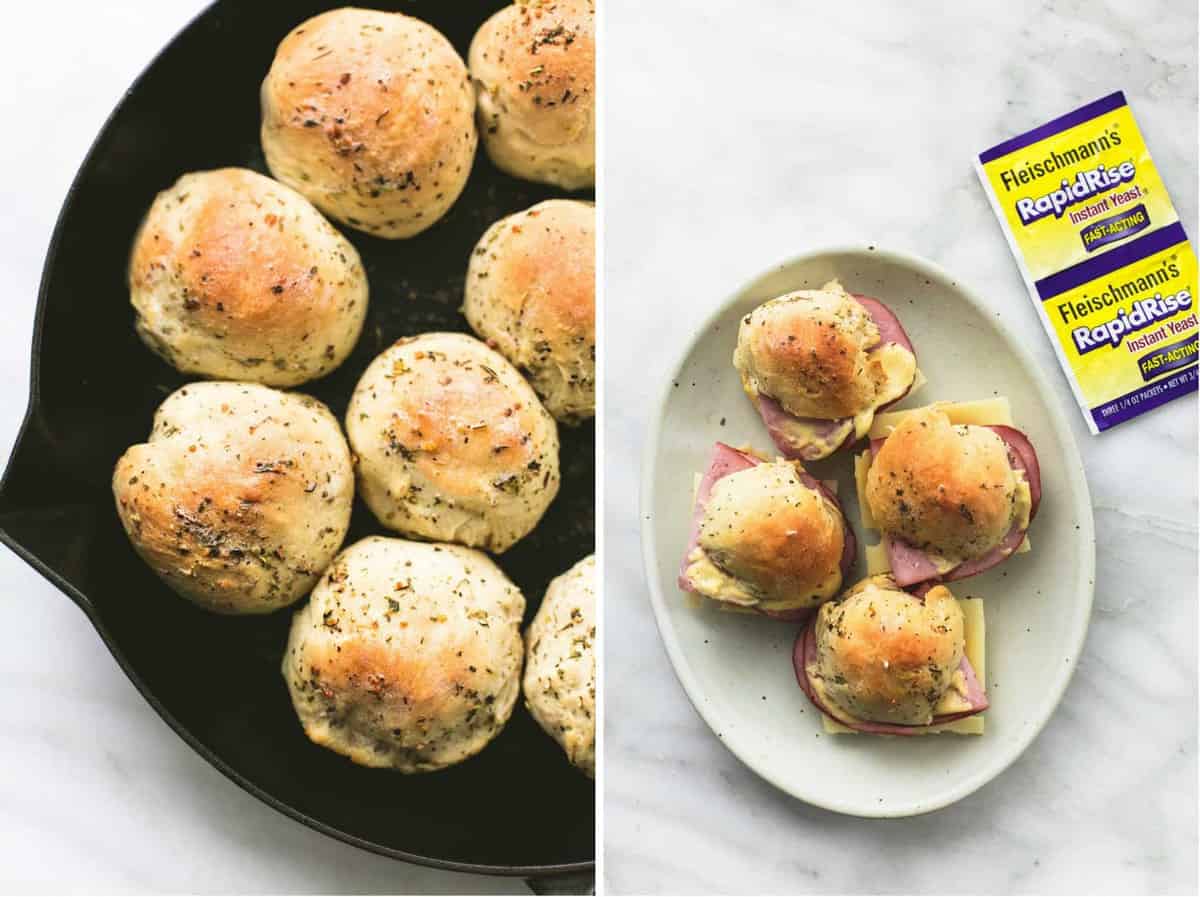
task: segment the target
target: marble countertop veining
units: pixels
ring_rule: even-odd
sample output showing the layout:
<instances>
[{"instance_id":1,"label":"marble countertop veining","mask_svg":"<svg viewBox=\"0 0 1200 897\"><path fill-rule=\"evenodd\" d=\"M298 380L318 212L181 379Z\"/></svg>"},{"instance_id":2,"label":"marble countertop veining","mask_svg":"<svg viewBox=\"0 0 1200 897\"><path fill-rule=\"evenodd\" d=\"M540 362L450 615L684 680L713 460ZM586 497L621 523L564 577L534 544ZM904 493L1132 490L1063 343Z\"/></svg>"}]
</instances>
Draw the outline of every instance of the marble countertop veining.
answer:
<instances>
[{"instance_id":1,"label":"marble countertop veining","mask_svg":"<svg viewBox=\"0 0 1200 897\"><path fill-rule=\"evenodd\" d=\"M0 731L0 893L529 893L521 879L467 875L424 868L374 855L319 834L273 810L232 783L184 744L137 693L84 617L69 600L9 551L0 547L0 602L5 618L5 648L0 654L0 691L7 715ZM5 321L0 331L0 456L8 458L27 403L30 339L42 262L61 202L88 147L116 102L153 55L206 4L199 0L15 3L5 9L6 47L0 58L0 120L5 121L2 157L7 175L0 183L0 265Z\"/></svg>"},{"instance_id":2,"label":"marble countertop veining","mask_svg":"<svg viewBox=\"0 0 1200 897\"><path fill-rule=\"evenodd\" d=\"M1197 413L1195 399L1182 399L1097 438L1088 434L1060 373L1052 378L1084 456L1098 532L1096 601L1085 653L1059 710L1031 748L1001 777L952 808L915 819L864 821L817 810L778 792L729 753L692 709L672 672L657 632L641 567L637 494L645 429L667 368L711 308L764 269L810 246L867 242L927 256L981 289L1047 369L1058 367L971 164L979 150L1113 90L1125 90L1194 246L1197 235L1197 6L1185 0L1021 0L1000 4L858 0L831 4L721 0L679 6L606 0L605 269L607 303L605 880L611 893L1194 893L1197 886Z\"/></svg>"}]
</instances>

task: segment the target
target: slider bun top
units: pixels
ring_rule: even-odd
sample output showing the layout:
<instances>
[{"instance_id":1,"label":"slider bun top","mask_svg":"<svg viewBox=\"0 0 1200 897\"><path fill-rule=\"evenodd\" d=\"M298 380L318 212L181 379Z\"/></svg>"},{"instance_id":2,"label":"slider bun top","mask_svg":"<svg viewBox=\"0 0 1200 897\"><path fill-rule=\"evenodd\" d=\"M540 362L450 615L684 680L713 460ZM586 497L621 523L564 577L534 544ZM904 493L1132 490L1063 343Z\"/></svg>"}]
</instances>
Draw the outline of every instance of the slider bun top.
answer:
<instances>
[{"instance_id":1,"label":"slider bun top","mask_svg":"<svg viewBox=\"0 0 1200 897\"><path fill-rule=\"evenodd\" d=\"M814 606L839 587L846 526L840 513L821 491L803 482L796 463L781 460L752 467L716 480L708 499L699 533L699 544L713 562L726 573L744 583L748 591L760 596L770 610Z\"/></svg>"},{"instance_id":2,"label":"slider bun top","mask_svg":"<svg viewBox=\"0 0 1200 897\"><path fill-rule=\"evenodd\" d=\"M860 720L920 726L931 722L939 699L950 686L965 652L964 617L957 601L946 586L934 586L922 599L899 589L889 575L864 579L838 600L821 605L816 622L816 673L826 698L850 715Z\"/></svg>"},{"instance_id":3,"label":"slider bun top","mask_svg":"<svg viewBox=\"0 0 1200 897\"><path fill-rule=\"evenodd\" d=\"M881 530L919 548L963 559L981 556L1001 541L1011 528L1017 508L1018 477L1010 462L1005 441L988 427L952 425L945 412L933 406L908 413L879 449L871 465L867 481L866 500Z\"/></svg>"},{"instance_id":4,"label":"slider bun top","mask_svg":"<svg viewBox=\"0 0 1200 897\"><path fill-rule=\"evenodd\" d=\"M884 365L884 354L871 352L880 344L880 331L865 307L856 301L835 281L820 289L791 292L761 305L741 321L734 361L750 397L762 393L776 400L787 412L798 417L833 419L851 417L894 398L895 385ZM911 372L915 374L915 360L909 352L904 353L911 359ZM912 382L909 376L903 388Z\"/></svg>"}]
</instances>

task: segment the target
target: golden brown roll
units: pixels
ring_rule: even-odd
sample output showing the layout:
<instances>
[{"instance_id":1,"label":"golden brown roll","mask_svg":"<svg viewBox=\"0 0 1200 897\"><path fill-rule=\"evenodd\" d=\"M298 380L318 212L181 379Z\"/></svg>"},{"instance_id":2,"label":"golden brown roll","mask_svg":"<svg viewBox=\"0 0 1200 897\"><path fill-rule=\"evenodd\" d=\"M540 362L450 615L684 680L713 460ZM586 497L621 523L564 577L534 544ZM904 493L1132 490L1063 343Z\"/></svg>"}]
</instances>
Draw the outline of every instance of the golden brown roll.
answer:
<instances>
[{"instance_id":1,"label":"golden brown roll","mask_svg":"<svg viewBox=\"0 0 1200 897\"><path fill-rule=\"evenodd\" d=\"M405 535L464 544L501 553L533 529L558 491L560 481L557 428L529 385L506 359L473 337L458 333L432 333L400 340L374 360L360 379L347 409L346 428L354 452L361 495L382 524Z\"/></svg>"},{"instance_id":2,"label":"golden brown roll","mask_svg":"<svg viewBox=\"0 0 1200 897\"><path fill-rule=\"evenodd\" d=\"M130 447L116 464L112 485L118 513L135 551L168 586L184 597L212 611L233 614L266 613L288 605L306 594L337 552L349 526L354 482L349 450L335 418L323 404L307 396L248 383L208 382L188 384L169 396L158 409L148 442Z\"/></svg>"},{"instance_id":3,"label":"golden brown roll","mask_svg":"<svg viewBox=\"0 0 1200 897\"><path fill-rule=\"evenodd\" d=\"M929 554L939 569L949 569L963 561L982 556L1005 539L1016 522L1027 526L1031 506L1029 485L1013 468L1005 441L988 426L955 426L937 405L909 412L880 446L868 473L866 495L869 509L881 531Z\"/></svg>"},{"instance_id":4,"label":"golden brown roll","mask_svg":"<svg viewBox=\"0 0 1200 897\"><path fill-rule=\"evenodd\" d=\"M476 33L467 56L478 94L479 125L489 157L502 170L515 176L572 190L593 186L595 175L595 17L593 0L524 0L498 11Z\"/></svg>"},{"instance_id":5,"label":"golden brown roll","mask_svg":"<svg viewBox=\"0 0 1200 897\"><path fill-rule=\"evenodd\" d=\"M592 204L569 200L549 200L496 222L487 230L473 251L467 273L463 311L473 330L524 372L550 413L561 422L576 423L595 414L595 213Z\"/></svg>"},{"instance_id":6,"label":"golden brown roll","mask_svg":"<svg viewBox=\"0 0 1200 897\"><path fill-rule=\"evenodd\" d=\"M835 279L818 290L800 290L763 303L741 321L733 362L741 377L744 390L755 405L778 449L787 457L814 460L826 457L867 435L877 410L904 397L917 380L916 356L900 322L884 304L873 298L849 294Z\"/></svg>"},{"instance_id":7,"label":"golden brown roll","mask_svg":"<svg viewBox=\"0 0 1200 897\"><path fill-rule=\"evenodd\" d=\"M880 344L881 334L867 309L847 293L836 281L819 290L797 291L762 304L741 322L734 361L748 393L769 395L796 417L831 419L848 418L893 399L911 384L916 365L912 353L893 343L909 360L901 377L891 375L884 359L871 351Z\"/></svg>"},{"instance_id":8,"label":"golden brown roll","mask_svg":"<svg viewBox=\"0 0 1200 897\"><path fill-rule=\"evenodd\" d=\"M570 762L593 778L595 774L595 711L596 689L594 648L596 633L595 586L595 558L589 556L552 581L526 635L527 654L524 681L525 704L539 725L562 746Z\"/></svg>"},{"instance_id":9,"label":"golden brown roll","mask_svg":"<svg viewBox=\"0 0 1200 897\"><path fill-rule=\"evenodd\" d=\"M262 87L262 143L268 166L276 177L301 192L330 217L382 238L409 238L431 226L450 209L468 180L477 141L474 119L474 95L464 63L447 39L431 26L408 15L344 7L315 16L294 29L281 42Z\"/></svg>"},{"instance_id":10,"label":"golden brown roll","mask_svg":"<svg viewBox=\"0 0 1200 897\"><path fill-rule=\"evenodd\" d=\"M697 592L713 599L776 614L811 608L834 595L842 584L847 529L840 510L793 461L763 462L719 478L713 483L700 520L697 545L689 555L685 575Z\"/></svg>"},{"instance_id":11,"label":"golden brown roll","mask_svg":"<svg viewBox=\"0 0 1200 897\"><path fill-rule=\"evenodd\" d=\"M371 536L342 551L314 590L310 602L294 614L282 669L299 720L310 740L366 766L391 768L406 773L426 772L453 765L479 752L502 730L518 696L523 651L519 629L525 598L485 554L460 546L419 543Z\"/></svg>"},{"instance_id":12,"label":"golden brown roll","mask_svg":"<svg viewBox=\"0 0 1200 897\"><path fill-rule=\"evenodd\" d=\"M909 725L930 725L944 695L954 684L965 650L963 613L956 599L944 585L933 586L922 599L900 590L889 576L877 576L861 581L836 601L821 605L816 622L817 669L810 679L822 699L858 720Z\"/></svg>"},{"instance_id":13,"label":"golden brown roll","mask_svg":"<svg viewBox=\"0 0 1200 897\"><path fill-rule=\"evenodd\" d=\"M157 196L135 238L128 275L137 331L148 346L181 372L219 379L248 380L275 386L293 386L324 375L338 367L354 347L362 328L368 300L368 283L356 249L301 195L280 183L246 169L228 168L187 174Z\"/></svg>"}]
</instances>

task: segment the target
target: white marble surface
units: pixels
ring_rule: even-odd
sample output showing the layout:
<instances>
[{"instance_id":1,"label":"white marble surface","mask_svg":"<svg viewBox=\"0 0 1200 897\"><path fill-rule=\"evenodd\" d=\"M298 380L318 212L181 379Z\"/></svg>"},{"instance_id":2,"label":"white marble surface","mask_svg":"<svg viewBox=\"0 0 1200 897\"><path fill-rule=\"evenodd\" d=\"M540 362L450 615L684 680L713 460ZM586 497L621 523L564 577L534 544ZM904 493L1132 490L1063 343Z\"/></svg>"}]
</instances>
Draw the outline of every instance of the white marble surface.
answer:
<instances>
[{"instance_id":1,"label":"white marble surface","mask_svg":"<svg viewBox=\"0 0 1200 897\"><path fill-rule=\"evenodd\" d=\"M7 712L0 733L0 893L54 892L114 893L529 893L522 880L463 875L427 869L379 857L321 836L256 801L194 754L153 712L125 677L78 609L6 549L0 549L0 602L5 620L5 648L0 654L0 696ZM0 56L0 160L6 175L0 182L0 270L5 318L0 334L0 456L7 458L25 408L34 303L44 253L63 196L94 135L121 94L157 50L204 5L198 0L79 0L5 5L5 51Z\"/></svg>"},{"instance_id":2,"label":"white marble surface","mask_svg":"<svg viewBox=\"0 0 1200 897\"><path fill-rule=\"evenodd\" d=\"M635 500L645 427L662 380L686 338L714 305L763 269L811 245L866 241L923 254L982 288L1048 369L1056 364L970 163L979 150L1114 89L1125 89L1193 242L1197 235L1196 6L1188 1L962 3L849 0L831 4L719 0L687 5L607 0L605 219L608 347L607 352L605 877L611 893L1195 893L1197 870L1197 592L1197 413L1195 400L1181 400L1098 438L1071 411L1095 503L1099 586L1085 653L1060 709L1029 751L1000 778L951 809L909 820L865 821L818 811L772 789L727 752L692 709L672 672L655 627L642 572ZM1064 377L1052 378L1064 403L1071 401Z\"/></svg>"}]
</instances>

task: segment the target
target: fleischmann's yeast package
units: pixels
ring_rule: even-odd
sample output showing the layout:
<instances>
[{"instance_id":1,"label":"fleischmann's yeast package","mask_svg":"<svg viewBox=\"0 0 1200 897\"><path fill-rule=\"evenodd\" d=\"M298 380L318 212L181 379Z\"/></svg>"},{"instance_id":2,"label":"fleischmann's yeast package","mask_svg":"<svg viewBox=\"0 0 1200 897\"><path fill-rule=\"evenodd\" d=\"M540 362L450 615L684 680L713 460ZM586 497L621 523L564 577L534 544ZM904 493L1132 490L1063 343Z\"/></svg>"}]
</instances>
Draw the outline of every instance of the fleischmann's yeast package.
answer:
<instances>
[{"instance_id":1,"label":"fleischmann's yeast package","mask_svg":"<svg viewBox=\"0 0 1200 897\"><path fill-rule=\"evenodd\" d=\"M1196 258L1123 94L1118 91L980 153L977 170L1093 435L1197 389L1198 320L1195 299L1197 280Z\"/></svg>"}]
</instances>

